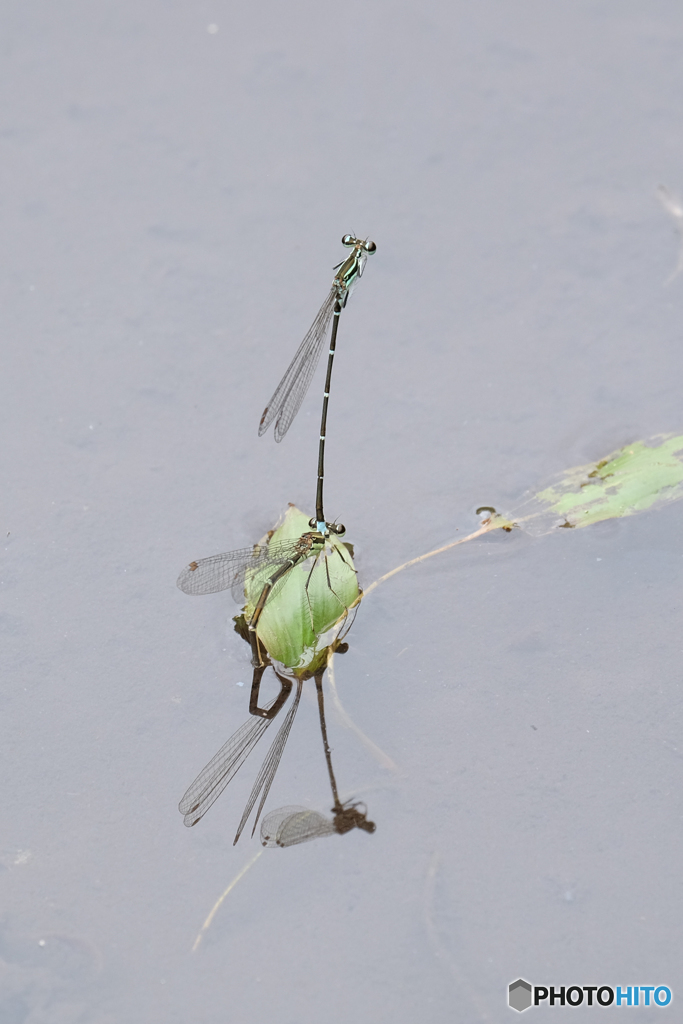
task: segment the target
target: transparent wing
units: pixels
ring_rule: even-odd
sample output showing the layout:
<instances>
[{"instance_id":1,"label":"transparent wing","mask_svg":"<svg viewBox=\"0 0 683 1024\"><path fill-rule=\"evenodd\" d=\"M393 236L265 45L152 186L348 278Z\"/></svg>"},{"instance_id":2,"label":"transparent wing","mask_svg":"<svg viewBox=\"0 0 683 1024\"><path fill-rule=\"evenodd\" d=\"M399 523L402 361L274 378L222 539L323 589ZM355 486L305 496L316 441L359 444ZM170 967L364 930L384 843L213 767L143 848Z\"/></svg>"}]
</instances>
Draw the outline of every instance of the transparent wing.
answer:
<instances>
[{"instance_id":1,"label":"transparent wing","mask_svg":"<svg viewBox=\"0 0 683 1024\"><path fill-rule=\"evenodd\" d=\"M332 317L337 294L336 287L333 286L262 415L259 427L259 436L263 435L275 418L274 436L277 442L281 441L287 432L300 407L318 363L324 340Z\"/></svg>"},{"instance_id":2,"label":"transparent wing","mask_svg":"<svg viewBox=\"0 0 683 1024\"><path fill-rule=\"evenodd\" d=\"M289 560L297 557L299 539L254 546L222 553L192 562L182 571L177 580L177 586L184 592L191 595L200 595L214 593L238 586L244 582L247 572L266 568L272 566L275 570Z\"/></svg>"},{"instance_id":3,"label":"transparent wing","mask_svg":"<svg viewBox=\"0 0 683 1024\"><path fill-rule=\"evenodd\" d=\"M672 217L679 222L679 227L683 222L683 207L679 198L673 194L663 185L659 185L656 191L659 199L663 206Z\"/></svg>"},{"instance_id":4,"label":"transparent wing","mask_svg":"<svg viewBox=\"0 0 683 1024\"><path fill-rule=\"evenodd\" d=\"M277 833L281 826L289 817L302 813L307 813L308 809L298 805L288 805L269 812L265 817L261 825L260 834L261 841L263 846L273 847L277 846Z\"/></svg>"},{"instance_id":5,"label":"transparent wing","mask_svg":"<svg viewBox=\"0 0 683 1024\"><path fill-rule=\"evenodd\" d=\"M261 841L264 846L273 847L287 847L312 840L316 838L334 834L336 831L334 823L316 811L297 806L287 806L268 813L261 826Z\"/></svg>"},{"instance_id":6,"label":"transparent wing","mask_svg":"<svg viewBox=\"0 0 683 1024\"><path fill-rule=\"evenodd\" d=\"M255 829L278 767L283 751L297 711L302 691L303 681L299 679L297 683L297 691L293 702L280 729L277 734L265 759L254 784L237 831L233 844L237 842L244 828L259 793L263 790L252 833Z\"/></svg>"},{"instance_id":7,"label":"transparent wing","mask_svg":"<svg viewBox=\"0 0 683 1024\"><path fill-rule=\"evenodd\" d=\"M223 791L244 762L269 725L272 720L252 717L249 721L243 724L224 745L200 773L190 786L179 803L179 810L184 816L184 824L190 828L199 821ZM273 701L267 707L272 706Z\"/></svg>"}]
</instances>

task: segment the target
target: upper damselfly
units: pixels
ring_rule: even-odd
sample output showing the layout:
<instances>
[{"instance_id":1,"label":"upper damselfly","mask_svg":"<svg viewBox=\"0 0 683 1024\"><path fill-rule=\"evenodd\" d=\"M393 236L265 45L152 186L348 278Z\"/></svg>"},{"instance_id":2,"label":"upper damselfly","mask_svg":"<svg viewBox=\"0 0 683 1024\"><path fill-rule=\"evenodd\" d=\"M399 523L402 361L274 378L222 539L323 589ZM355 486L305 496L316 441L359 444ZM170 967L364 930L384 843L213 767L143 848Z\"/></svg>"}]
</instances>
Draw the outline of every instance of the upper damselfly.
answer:
<instances>
[{"instance_id":1,"label":"upper damselfly","mask_svg":"<svg viewBox=\"0 0 683 1024\"><path fill-rule=\"evenodd\" d=\"M315 526L319 532L325 533L329 525L325 523L323 506L324 455L327 412L339 317L357 280L362 276L367 257L376 251L376 244L368 239L361 240L347 233L342 239L342 245L353 249L347 259L334 268L337 272L329 293L262 415L259 427L259 435L263 434L274 420L274 437L277 442L282 440L298 412L316 369L331 320L333 320L321 420L316 501L316 520L311 520L311 527Z\"/></svg>"}]
</instances>

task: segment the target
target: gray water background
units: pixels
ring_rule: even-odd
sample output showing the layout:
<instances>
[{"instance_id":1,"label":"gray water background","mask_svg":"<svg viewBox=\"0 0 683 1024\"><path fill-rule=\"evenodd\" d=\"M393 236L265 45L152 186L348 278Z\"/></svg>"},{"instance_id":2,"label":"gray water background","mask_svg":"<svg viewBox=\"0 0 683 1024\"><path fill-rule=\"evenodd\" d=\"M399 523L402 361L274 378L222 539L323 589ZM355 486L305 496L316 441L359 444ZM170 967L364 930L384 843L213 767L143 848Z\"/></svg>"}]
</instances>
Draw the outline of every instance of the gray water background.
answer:
<instances>
[{"instance_id":1,"label":"gray water background","mask_svg":"<svg viewBox=\"0 0 683 1024\"><path fill-rule=\"evenodd\" d=\"M9 0L2 6L0 164L3 637L0 1018L3 1024L166 1024L508 1021L506 985L520 975L537 984L668 984L683 999L681 960L681 507L540 538L495 534L400 574L363 603L336 674L341 700L354 721L398 766L385 769L330 710L329 730L342 794L366 800L378 830L265 852L226 898L196 953L190 950L212 905L259 848L258 838L230 844L259 761L256 755L197 828L185 830L176 803L194 776L247 715L249 652L228 621L237 610L229 594L190 600L174 584L188 560L250 543L273 525L290 500L312 514L321 375L282 445L256 435L260 413L329 288L344 231L371 236L379 247L341 320L328 435L327 514L346 523L363 585L402 562L474 529L479 504L509 509L564 468L599 458L629 441L683 428L682 276L664 286L678 259L678 238L654 194L659 182L683 192L683 11L675 0L600 2L272 2ZM312 687L309 683L267 808L297 802L324 812L330 805ZM606 1010L532 1009L534 1021L601 1016ZM629 1010L640 1022L676 1018L672 1008Z\"/></svg>"}]
</instances>

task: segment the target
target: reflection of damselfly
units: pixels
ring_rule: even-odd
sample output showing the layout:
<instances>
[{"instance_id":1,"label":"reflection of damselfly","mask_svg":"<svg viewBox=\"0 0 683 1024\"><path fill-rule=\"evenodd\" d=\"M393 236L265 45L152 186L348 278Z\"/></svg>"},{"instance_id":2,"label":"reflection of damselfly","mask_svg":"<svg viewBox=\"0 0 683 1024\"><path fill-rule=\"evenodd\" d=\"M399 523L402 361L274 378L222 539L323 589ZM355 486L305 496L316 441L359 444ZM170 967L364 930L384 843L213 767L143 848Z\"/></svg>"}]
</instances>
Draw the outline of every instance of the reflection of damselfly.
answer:
<instances>
[{"instance_id":1,"label":"reflection of damselfly","mask_svg":"<svg viewBox=\"0 0 683 1024\"><path fill-rule=\"evenodd\" d=\"M274 435L277 442L284 438L300 407L316 369L331 320L333 319L320 430L316 510L316 519L309 524L323 534L326 530L323 508L324 455L327 412L339 319L356 282L362 275L368 255L376 251L376 244L368 239L362 240L348 234L342 237L342 245L352 249L350 255L335 268L338 272L329 293L262 415L259 427L259 435L263 434L275 419Z\"/></svg>"},{"instance_id":2,"label":"reflection of damselfly","mask_svg":"<svg viewBox=\"0 0 683 1024\"><path fill-rule=\"evenodd\" d=\"M282 808L269 814L263 824L261 834L264 845L288 846L333 833L343 834L357 827L373 833L376 825L367 821L365 812L358 811L359 804L340 804L332 766L325 721L322 687L322 671L316 677L321 730L334 801L334 818L331 823L321 815L301 808ZM200 820L233 778L272 721L272 717L252 718L241 726L205 767L185 793L179 805L186 826L192 826ZM259 771L234 839L235 844L242 832L257 799L261 795L254 825L255 829L282 756L298 708L304 680L298 678L296 695ZM278 674L283 690L285 701L292 688L292 681ZM273 702L266 710L275 706Z\"/></svg>"},{"instance_id":3,"label":"reflection of damselfly","mask_svg":"<svg viewBox=\"0 0 683 1024\"><path fill-rule=\"evenodd\" d=\"M276 809L267 815L261 826L261 841L264 846L273 847L288 847L322 837L335 834L345 834L356 828L372 833L376 830L375 823L367 820L367 807L356 802L340 803L336 780L333 769L325 719L322 680L322 673L315 676L321 730L329 778L334 802L332 807L333 819L328 819L317 811L297 806L288 806Z\"/></svg>"},{"instance_id":4,"label":"reflection of damselfly","mask_svg":"<svg viewBox=\"0 0 683 1024\"><path fill-rule=\"evenodd\" d=\"M334 537L309 531L293 539L273 541L215 555L190 563L179 576L177 586L189 595L211 594L231 588L237 601L243 597L245 585L254 596L253 609L247 622L254 672L249 710L251 714L268 719L275 718L285 702L289 691L283 682L279 697L267 708L258 707L260 682L267 663L257 630L266 603L275 599L290 578L296 566L303 572L303 589L313 632L322 633L347 612L348 604L336 593L342 574L356 576L348 551L336 538L343 533L343 527L336 527ZM314 591L319 594L321 575L326 602L312 600ZM323 603L326 619L321 620L318 611Z\"/></svg>"},{"instance_id":5,"label":"reflection of damselfly","mask_svg":"<svg viewBox=\"0 0 683 1024\"><path fill-rule=\"evenodd\" d=\"M350 803L333 810L334 817L330 819L314 810L295 805L279 808L270 812L263 820L260 833L262 845L269 847L288 847L335 834L344 834L357 827L372 834L375 830L375 824L367 820L367 810L359 810L362 805L358 803Z\"/></svg>"}]
</instances>

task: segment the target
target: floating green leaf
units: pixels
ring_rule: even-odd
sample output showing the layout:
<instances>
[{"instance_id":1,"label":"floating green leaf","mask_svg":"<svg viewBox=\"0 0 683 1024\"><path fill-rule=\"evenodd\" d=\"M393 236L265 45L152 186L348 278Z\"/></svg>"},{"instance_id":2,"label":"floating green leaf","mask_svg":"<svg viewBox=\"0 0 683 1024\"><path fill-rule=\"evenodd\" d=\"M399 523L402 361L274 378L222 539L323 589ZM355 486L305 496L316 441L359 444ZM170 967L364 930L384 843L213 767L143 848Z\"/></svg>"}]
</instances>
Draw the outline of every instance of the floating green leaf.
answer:
<instances>
[{"instance_id":1,"label":"floating green leaf","mask_svg":"<svg viewBox=\"0 0 683 1024\"><path fill-rule=\"evenodd\" d=\"M335 626L359 596L357 577L348 546L331 535L323 551L289 570L282 587L267 600L257 626L257 634L271 658L298 674L314 672L326 663L326 648L332 639L325 634ZM310 530L309 517L293 506L289 506L281 525L273 533L269 543L296 539ZM249 575L245 583L245 619L250 620L270 570L261 569Z\"/></svg>"},{"instance_id":2,"label":"floating green leaf","mask_svg":"<svg viewBox=\"0 0 683 1024\"><path fill-rule=\"evenodd\" d=\"M658 507L683 497L683 436L659 435L647 441L638 441L627 445L598 462L566 470L554 484L536 494L512 516L516 524L533 533L544 534L555 528L583 527L607 519L629 516L644 510ZM503 525L492 520L491 528Z\"/></svg>"},{"instance_id":3,"label":"floating green leaf","mask_svg":"<svg viewBox=\"0 0 683 1024\"><path fill-rule=\"evenodd\" d=\"M576 528L612 518L629 516L644 510L658 508L683 497L683 435L660 434L649 440L633 442L597 462L570 469L560 475L555 483L532 496L509 515L502 515L490 506L480 506L477 514L488 513L481 521L478 529L416 557L392 569L367 586L363 593L363 601L380 585L407 569L499 529L510 532L517 527L538 536L549 533L558 528Z\"/></svg>"}]
</instances>

